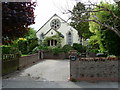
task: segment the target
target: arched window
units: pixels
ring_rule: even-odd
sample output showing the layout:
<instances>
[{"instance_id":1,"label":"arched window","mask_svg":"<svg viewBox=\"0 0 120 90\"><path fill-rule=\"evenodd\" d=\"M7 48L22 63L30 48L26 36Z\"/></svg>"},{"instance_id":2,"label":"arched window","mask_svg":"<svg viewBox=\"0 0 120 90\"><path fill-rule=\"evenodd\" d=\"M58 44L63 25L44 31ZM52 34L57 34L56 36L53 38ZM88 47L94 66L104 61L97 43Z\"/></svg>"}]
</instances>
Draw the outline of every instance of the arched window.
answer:
<instances>
[{"instance_id":1,"label":"arched window","mask_svg":"<svg viewBox=\"0 0 120 90\"><path fill-rule=\"evenodd\" d=\"M44 38L44 34L42 32L40 35L40 40L43 40Z\"/></svg>"},{"instance_id":2,"label":"arched window","mask_svg":"<svg viewBox=\"0 0 120 90\"><path fill-rule=\"evenodd\" d=\"M57 40L50 39L52 40L48 40L48 46L56 46L57 44Z\"/></svg>"},{"instance_id":3,"label":"arched window","mask_svg":"<svg viewBox=\"0 0 120 90\"><path fill-rule=\"evenodd\" d=\"M67 44L72 45L73 43L73 39L72 34L73 33L69 32L67 34Z\"/></svg>"}]
</instances>

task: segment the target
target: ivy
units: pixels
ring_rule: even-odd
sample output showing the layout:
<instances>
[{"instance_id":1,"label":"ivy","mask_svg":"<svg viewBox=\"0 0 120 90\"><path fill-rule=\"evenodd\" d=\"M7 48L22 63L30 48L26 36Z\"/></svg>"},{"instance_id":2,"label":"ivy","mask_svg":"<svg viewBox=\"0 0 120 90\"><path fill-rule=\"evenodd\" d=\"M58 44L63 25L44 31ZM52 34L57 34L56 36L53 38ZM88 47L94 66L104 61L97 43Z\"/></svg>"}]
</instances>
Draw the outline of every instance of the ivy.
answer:
<instances>
[{"instance_id":1,"label":"ivy","mask_svg":"<svg viewBox=\"0 0 120 90\"><path fill-rule=\"evenodd\" d=\"M62 38L59 36L59 34L56 35L48 37L45 38L43 42L43 43L46 47L48 44L48 40L56 40L57 42L56 48L57 47L61 47Z\"/></svg>"}]
</instances>

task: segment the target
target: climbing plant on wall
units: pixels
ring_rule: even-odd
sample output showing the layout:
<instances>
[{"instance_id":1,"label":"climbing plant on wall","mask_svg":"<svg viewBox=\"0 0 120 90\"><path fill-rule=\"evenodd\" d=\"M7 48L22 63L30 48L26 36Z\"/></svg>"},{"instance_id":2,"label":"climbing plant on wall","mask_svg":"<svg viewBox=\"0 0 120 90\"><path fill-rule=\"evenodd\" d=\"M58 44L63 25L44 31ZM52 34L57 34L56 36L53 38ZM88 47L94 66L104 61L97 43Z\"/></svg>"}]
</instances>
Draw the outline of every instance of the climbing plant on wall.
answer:
<instances>
[{"instance_id":1,"label":"climbing plant on wall","mask_svg":"<svg viewBox=\"0 0 120 90\"><path fill-rule=\"evenodd\" d=\"M47 37L45 38L43 42L43 43L46 47L48 44L48 40L56 40L57 42L56 48L57 47L61 47L61 43L62 39L58 34L53 36Z\"/></svg>"}]
</instances>

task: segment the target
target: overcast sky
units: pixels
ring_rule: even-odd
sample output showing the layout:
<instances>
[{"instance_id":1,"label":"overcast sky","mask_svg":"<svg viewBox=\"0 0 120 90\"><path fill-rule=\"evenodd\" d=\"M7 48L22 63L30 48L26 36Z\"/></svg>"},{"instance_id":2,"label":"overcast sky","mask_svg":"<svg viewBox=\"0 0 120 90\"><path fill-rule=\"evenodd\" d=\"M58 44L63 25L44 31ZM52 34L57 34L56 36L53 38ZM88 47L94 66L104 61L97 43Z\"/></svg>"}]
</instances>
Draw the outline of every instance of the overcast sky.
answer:
<instances>
[{"instance_id":1,"label":"overcast sky","mask_svg":"<svg viewBox=\"0 0 120 90\"><path fill-rule=\"evenodd\" d=\"M73 6L77 3L76 2L80 1L84 3L88 2L89 1L88 0L41 0L37 0L37 7L35 9L35 17L36 15L35 21L36 23L35 24L30 26L31 27L35 29L37 31L43 24L47 22L48 19L52 17L55 13L59 16L65 20L66 20L71 16L69 15L63 14L61 13L68 9L72 10ZM95 3L98 2L102 1L113 2L113 0L89 0L90 1L95 2Z\"/></svg>"}]
</instances>

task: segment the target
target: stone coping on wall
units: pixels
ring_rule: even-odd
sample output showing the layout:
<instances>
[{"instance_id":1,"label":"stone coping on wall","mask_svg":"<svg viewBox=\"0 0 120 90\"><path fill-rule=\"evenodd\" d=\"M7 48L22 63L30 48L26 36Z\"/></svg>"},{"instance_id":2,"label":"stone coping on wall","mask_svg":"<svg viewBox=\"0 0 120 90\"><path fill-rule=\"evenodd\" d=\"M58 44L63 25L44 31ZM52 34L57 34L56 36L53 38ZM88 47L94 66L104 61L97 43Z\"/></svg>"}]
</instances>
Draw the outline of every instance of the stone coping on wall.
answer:
<instances>
[{"instance_id":1,"label":"stone coping on wall","mask_svg":"<svg viewBox=\"0 0 120 90\"><path fill-rule=\"evenodd\" d=\"M120 60L120 57L90 57L92 58L88 57L90 58L79 58L79 61L108 61L106 60L112 61L116 61Z\"/></svg>"}]
</instances>

